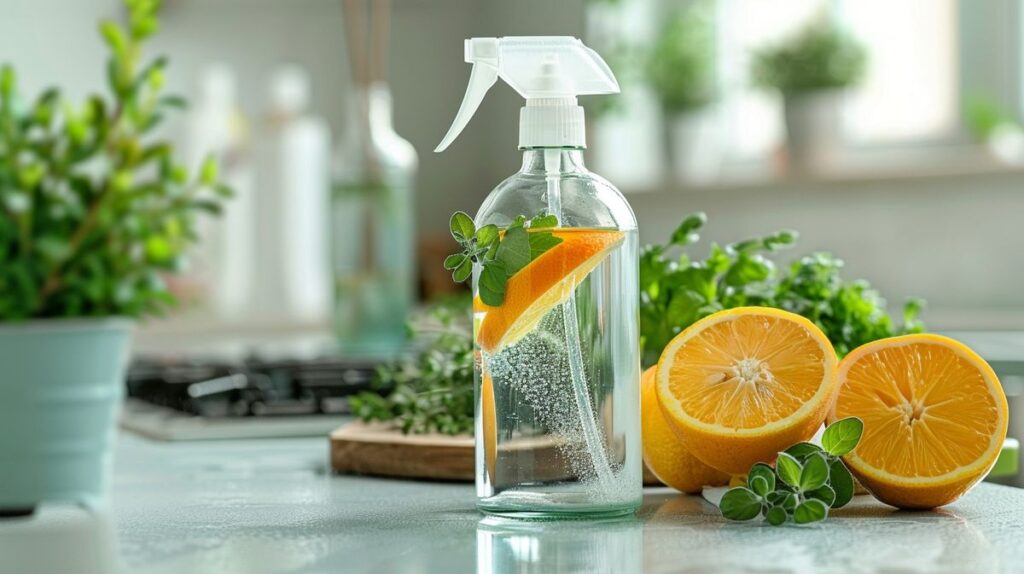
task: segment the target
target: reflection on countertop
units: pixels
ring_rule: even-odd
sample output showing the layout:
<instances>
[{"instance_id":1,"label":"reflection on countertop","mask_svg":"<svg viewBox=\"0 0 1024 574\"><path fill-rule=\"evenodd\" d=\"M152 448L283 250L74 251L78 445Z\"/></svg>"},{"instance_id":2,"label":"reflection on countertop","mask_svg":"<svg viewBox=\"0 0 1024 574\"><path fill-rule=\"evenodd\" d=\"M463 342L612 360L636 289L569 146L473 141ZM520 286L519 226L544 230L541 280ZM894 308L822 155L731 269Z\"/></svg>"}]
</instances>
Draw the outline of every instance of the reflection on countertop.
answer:
<instances>
[{"instance_id":1,"label":"reflection on countertop","mask_svg":"<svg viewBox=\"0 0 1024 574\"><path fill-rule=\"evenodd\" d=\"M648 489L637 517L608 521L523 522L482 516L473 508L473 488L465 485L329 475L325 439L285 439L157 444L128 435L120 438L113 497L109 511L89 511L66 507L43 507L35 517L0 521L0 555L4 572L165 573L267 574L281 572L390 572L394 573L615 572L995 572L1012 570L1024 563L1024 491L985 483L948 508L933 512L900 512L862 496L818 526L781 528L724 522L715 508L699 497L678 495L666 488Z\"/></svg>"}]
</instances>

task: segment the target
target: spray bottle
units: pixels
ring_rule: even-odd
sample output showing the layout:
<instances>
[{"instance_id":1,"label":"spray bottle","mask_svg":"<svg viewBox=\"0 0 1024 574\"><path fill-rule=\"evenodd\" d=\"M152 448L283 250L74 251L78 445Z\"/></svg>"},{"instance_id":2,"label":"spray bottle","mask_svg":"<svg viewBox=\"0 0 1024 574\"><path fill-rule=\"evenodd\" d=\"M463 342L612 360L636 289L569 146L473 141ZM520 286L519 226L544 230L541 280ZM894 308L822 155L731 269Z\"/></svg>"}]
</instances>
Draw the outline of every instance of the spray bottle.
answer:
<instances>
[{"instance_id":1,"label":"spray bottle","mask_svg":"<svg viewBox=\"0 0 1024 574\"><path fill-rule=\"evenodd\" d=\"M606 180L588 171L582 162L585 145L584 112L576 96L619 92L617 80L598 54L573 37L473 38L465 42L465 60L473 65L468 88L453 125L435 152L446 149L466 126L489 89L500 77L527 100L520 113L519 149L523 151L522 168L491 191L473 220L474 240L495 248L473 257L474 341L476 356L476 477L478 508L485 513L516 517L620 515L634 512L642 498L639 392L638 244L635 216L622 194Z\"/></svg>"}]
</instances>

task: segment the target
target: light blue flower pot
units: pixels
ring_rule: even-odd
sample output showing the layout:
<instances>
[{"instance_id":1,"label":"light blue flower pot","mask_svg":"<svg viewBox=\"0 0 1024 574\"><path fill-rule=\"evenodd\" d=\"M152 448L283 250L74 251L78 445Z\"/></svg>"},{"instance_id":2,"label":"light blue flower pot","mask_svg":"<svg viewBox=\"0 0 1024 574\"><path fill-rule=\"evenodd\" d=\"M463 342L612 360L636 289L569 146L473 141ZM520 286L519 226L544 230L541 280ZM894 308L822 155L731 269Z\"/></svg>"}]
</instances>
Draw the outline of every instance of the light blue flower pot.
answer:
<instances>
[{"instance_id":1,"label":"light blue flower pot","mask_svg":"<svg viewBox=\"0 0 1024 574\"><path fill-rule=\"evenodd\" d=\"M0 324L0 513L13 514L29 512L42 502L62 500L94 505L104 500L109 480L116 426L124 385L124 375L133 323L128 319L112 318L92 320L44 320L21 323Z\"/></svg>"}]
</instances>

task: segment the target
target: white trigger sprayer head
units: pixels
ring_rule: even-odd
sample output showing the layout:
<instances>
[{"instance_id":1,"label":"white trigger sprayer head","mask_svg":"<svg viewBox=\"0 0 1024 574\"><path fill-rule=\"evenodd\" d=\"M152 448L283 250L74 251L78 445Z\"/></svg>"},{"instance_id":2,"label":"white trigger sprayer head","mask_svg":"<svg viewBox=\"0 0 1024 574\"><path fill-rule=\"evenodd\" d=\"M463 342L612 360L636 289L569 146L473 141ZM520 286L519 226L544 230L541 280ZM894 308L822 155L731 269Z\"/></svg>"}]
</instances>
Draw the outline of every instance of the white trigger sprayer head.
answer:
<instances>
[{"instance_id":1,"label":"white trigger sprayer head","mask_svg":"<svg viewBox=\"0 0 1024 574\"><path fill-rule=\"evenodd\" d=\"M537 37L473 38L465 41L465 61L473 65L468 87L456 118L435 152L443 151L452 143L467 125L488 91L500 77L528 101L521 112L520 125L520 148L545 147L585 147L585 137L582 107L577 105L575 96L582 95L619 93L619 86L612 72L598 54L573 37Z\"/></svg>"}]
</instances>

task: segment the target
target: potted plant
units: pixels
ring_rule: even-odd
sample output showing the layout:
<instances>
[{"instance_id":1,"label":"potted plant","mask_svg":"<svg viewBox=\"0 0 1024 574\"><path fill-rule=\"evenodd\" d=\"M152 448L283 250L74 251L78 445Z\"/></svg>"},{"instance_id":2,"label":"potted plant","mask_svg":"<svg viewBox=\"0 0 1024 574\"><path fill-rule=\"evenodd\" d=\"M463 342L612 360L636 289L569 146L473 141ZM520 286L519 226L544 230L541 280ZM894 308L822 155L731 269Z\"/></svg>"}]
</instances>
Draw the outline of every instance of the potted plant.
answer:
<instances>
[{"instance_id":1,"label":"potted plant","mask_svg":"<svg viewBox=\"0 0 1024 574\"><path fill-rule=\"evenodd\" d=\"M790 168L797 172L809 172L827 166L835 160L839 145L839 104L843 91L859 81L865 71L866 55L864 47L834 24L816 20L782 43L754 53L752 73L753 81L760 87L777 90L783 97L785 121Z\"/></svg>"},{"instance_id":2,"label":"potted plant","mask_svg":"<svg viewBox=\"0 0 1024 574\"><path fill-rule=\"evenodd\" d=\"M1024 163L1024 129L1004 105L995 98L986 94L977 93L966 96L964 107L964 120L968 129L977 142L983 145L993 159L1009 165L1019 165Z\"/></svg>"},{"instance_id":3,"label":"potted plant","mask_svg":"<svg viewBox=\"0 0 1024 574\"><path fill-rule=\"evenodd\" d=\"M181 98L162 94L166 58L143 63L141 51L145 40L157 31L157 0L126 0L128 23L103 22L99 28L111 51L107 76L109 96L93 95L80 105L66 101L57 89L48 89L34 100L21 99L12 67L0 68L0 367L0 515L27 514L43 501L72 500L88 504L102 500L105 491L133 319L162 312L175 302L161 277L180 268L185 250L195 239L194 219L199 211L217 211L228 190L217 182L216 164L207 159L194 179L174 158L172 146L151 136L167 110L183 106Z\"/></svg>"},{"instance_id":4,"label":"potted plant","mask_svg":"<svg viewBox=\"0 0 1024 574\"><path fill-rule=\"evenodd\" d=\"M720 163L720 151L713 111L709 105L714 95L714 42L709 7L701 2L673 15L667 20L650 53L646 68L648 78L658 97L667 122L668 147L677 178L683 181L699 181L715 177Z\"/></svg>"}]
</instances>

